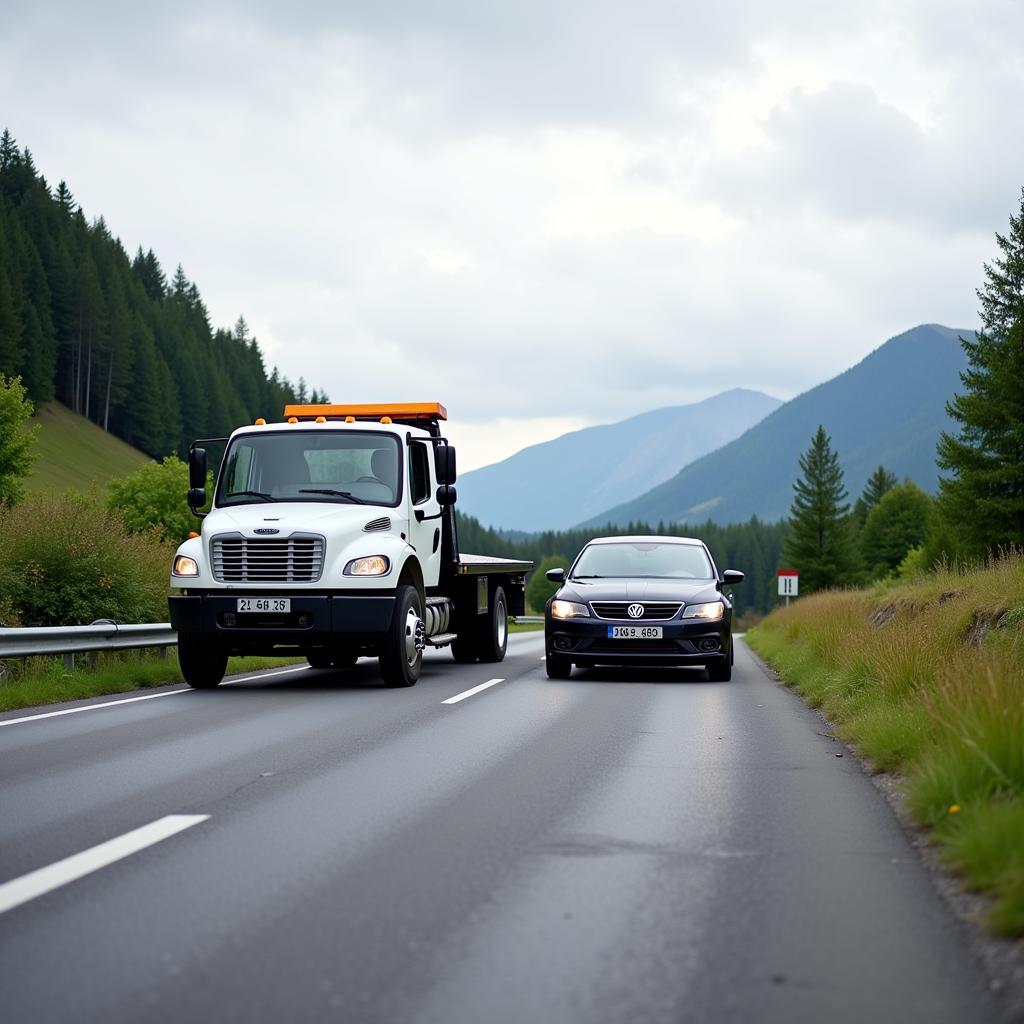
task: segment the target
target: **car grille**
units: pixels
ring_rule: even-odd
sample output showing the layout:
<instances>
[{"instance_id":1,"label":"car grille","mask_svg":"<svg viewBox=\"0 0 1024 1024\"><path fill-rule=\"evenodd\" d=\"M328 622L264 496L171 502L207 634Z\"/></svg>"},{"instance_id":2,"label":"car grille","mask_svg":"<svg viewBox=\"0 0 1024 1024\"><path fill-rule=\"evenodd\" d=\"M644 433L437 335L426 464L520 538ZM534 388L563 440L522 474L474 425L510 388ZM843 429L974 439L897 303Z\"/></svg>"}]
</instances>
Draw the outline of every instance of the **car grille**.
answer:
<instances>
[{"instance_id":1,"label":"car grille","mask_svg":"<svg viewBox=\"0 0 1024 1024\"><path fill-rule=\"evenodd\" d=\"M211 547L214 579L224 583L312 583L318 581L321 575L324 561L324 539L318 536L300 535L287 538L250 539L234 535L214 538Z\"/></svg>"},{"instance_id":2,"label":"car grille","mask_svg":"<svg viewBox=\"0 0 1024 1024\"><path fill-rule=\"evenodd\" d=\"M580 649L580 654L593 654L612 655L626 653L667 654L680 653L683 649L679 642L671 640L594 640L587 649Z\"/></svg>"},{"instance_id":3,"label":"car grille","mask_svg":"<svg viewBox=\"0 0 1024 1024\"><path fill-rule=\"evenodd\" d=\"M615 601L617 602L592 602L592 609L599 618L630 621L651 620L667 620L673 618L683 606L677 602ZM631 618L628 613L628 608L634 604L640 604L643 608L643 613L639 620Z\"/></svg>"}]
</instances>

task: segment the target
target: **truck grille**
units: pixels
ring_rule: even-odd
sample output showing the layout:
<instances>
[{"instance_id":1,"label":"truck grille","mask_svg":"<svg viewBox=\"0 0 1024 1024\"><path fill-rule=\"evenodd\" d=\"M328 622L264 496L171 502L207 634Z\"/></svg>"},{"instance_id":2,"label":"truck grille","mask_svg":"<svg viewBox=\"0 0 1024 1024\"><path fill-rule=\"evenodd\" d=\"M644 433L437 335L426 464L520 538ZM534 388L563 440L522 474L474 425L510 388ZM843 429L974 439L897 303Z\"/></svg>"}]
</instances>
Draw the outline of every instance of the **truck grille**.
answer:
<instances>
[{"instance_id":1,"label":"truck grille","mask_svg":"<svg viewBox=\"0 0 1024 1024\"><path fill-rule=\"evenodd\" d=\"M251 539L233 535L213 538L211 547L214 579L224 583L314 583L320 579L324 560L324 539L318 536L302 535L285 538L267 538Z\"/></svg>"},{"instance_id":2,"label":"truck grille","mask_svg":"<svg viewBox=\"0 0 1024 1024\"><path fill-rule=\"evenodd\" d=\"M592 602L592 609L599 618L629 621L637 621L629 616L628 610L631 605L637 604L643 606L643 613L640 620L667 620L673 618L679 611L682 605L677 602L615 601L617 602Z\"/></svg>"}]
</instances>

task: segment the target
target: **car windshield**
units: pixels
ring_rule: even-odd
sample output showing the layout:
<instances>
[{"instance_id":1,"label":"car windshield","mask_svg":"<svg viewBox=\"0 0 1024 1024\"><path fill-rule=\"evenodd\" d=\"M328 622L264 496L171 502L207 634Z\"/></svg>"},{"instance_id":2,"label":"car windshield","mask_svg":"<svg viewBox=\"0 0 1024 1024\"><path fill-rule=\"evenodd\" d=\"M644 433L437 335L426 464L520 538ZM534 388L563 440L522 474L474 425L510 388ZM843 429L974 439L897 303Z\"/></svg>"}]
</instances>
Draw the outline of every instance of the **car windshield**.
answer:
<instances>
[{"instance_id":1,"label":"car windshield","mask_svg":"<svg viewBox=\"0 0 1024 1024\"><path fill-rule=\"evenodd\" d=\"M712 579L712 570L708 557L702 545L654 542L614 542L588 545L581 554L572 572L572 578L651 578Z\"/></svg>"},{"instance_id":2,"label":"car windshield","mask_svg":"<svg viewBox=\"0 0 1024 1024\"><path fill-rule=\"evenodd\" d=\"M400 448L398 438L391 433L342 430L293 430L285 432L244 434L235 440L226 453L218 487L217 500L218 507L274 501L306 501L397 506L400 496Z\"/></svg>"}]
</instances>

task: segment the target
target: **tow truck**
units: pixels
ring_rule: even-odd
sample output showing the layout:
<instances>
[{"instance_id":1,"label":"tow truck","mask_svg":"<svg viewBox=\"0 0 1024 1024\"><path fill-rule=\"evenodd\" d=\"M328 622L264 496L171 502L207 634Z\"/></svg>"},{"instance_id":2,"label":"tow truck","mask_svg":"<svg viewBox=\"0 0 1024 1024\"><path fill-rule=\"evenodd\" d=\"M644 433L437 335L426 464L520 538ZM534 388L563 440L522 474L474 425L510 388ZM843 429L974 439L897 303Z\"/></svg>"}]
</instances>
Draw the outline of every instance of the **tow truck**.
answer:
<instances>
[{"instance_id":1,"label":"tow truck","mask_svg":"<svg viewBox=\"0 0 1024 1024\"><path fill-rule=\"evenodd\" d=\"M188 505L203 523L176 551L171 570L170 622L177 631L179 663L186 682L197 689L219 686L231 655L304 656L313 668L347 668L362 656L376 657L386 687L408 687L418 682L425 648L450 648L455 662L500 662L507 653L508 616L525 612L525 578L533 563L459 553L456 513L456 450L441 433L448 414L440 402L375 405L288 405L279 424L259 419L223 438L197 440L190 445ZM207 505L208 445L225 443L209 512L200 511Z\"/></svg>"}]
</instances>

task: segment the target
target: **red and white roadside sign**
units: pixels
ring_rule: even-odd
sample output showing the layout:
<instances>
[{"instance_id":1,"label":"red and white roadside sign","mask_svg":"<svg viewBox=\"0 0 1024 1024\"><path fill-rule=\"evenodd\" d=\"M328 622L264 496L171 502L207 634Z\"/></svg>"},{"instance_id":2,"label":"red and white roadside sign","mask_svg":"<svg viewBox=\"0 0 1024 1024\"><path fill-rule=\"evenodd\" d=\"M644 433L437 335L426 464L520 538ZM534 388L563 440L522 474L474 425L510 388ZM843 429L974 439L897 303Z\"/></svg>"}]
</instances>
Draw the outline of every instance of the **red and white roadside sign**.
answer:
<instances>
[{"instance_id":1,"label":"red and white roadside sign","mask_svg":"<svg viewBox=\"0 0 1024 1024\"><path fill-rule=\"evenodd\" d=\"M777 572L778 582L778 595L783 596L788 598L798 596L799 586L799 572L795 570L780 570Z\"/></svg>"}]
</instances>

